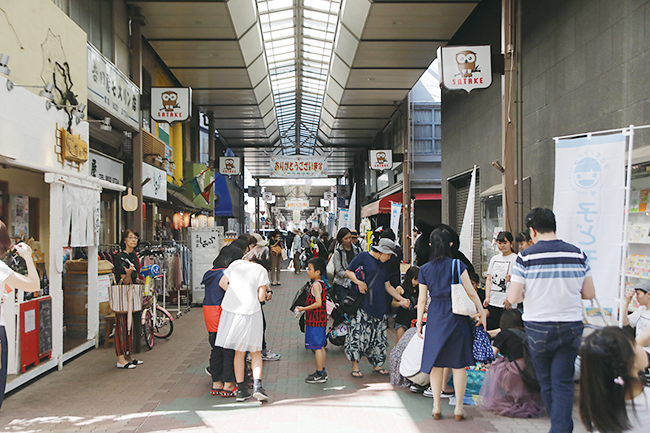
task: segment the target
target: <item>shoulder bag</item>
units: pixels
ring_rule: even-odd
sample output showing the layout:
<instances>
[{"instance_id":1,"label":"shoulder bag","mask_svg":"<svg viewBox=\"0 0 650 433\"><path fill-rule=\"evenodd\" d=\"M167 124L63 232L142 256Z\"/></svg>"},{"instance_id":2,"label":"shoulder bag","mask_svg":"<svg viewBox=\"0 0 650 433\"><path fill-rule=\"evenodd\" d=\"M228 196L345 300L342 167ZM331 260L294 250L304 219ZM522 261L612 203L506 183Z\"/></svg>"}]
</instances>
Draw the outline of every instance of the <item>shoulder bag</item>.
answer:
<instances>
[{"instance_id":1,"label":"shoulder bag","mask_svg":"<svg viewBox=\"0 0 650 433\"><path fill-rule=\"evenodd\" d=\"M451 287L452 309L453 314L468 316L470 316L478 313L475 305L469 297L461 282L460 260L456 259L453 259L452 264L452 282ZM455 284L454 282L454 277L458 278Z\"/></svg>"},{"instance_id":2,"label":"shoulder bag","mask_svg":"<svg viewBox=\"0 0 650 433\"><path fill-rule=\"evenodd\" d=\"M365 294L359 293L357 296L347 295L344 299L341 305L341 310L350 318L354 316L361 305L363 301ZM372 286L378 276L379 272L378 271L367 286L367 291L370 295L370 300L372 304ZM359 273L364 277L360 279L365 282L365 276L363 272L363 268L358 268L355 273L359 279Z\"/></svg>"}]
</instances>

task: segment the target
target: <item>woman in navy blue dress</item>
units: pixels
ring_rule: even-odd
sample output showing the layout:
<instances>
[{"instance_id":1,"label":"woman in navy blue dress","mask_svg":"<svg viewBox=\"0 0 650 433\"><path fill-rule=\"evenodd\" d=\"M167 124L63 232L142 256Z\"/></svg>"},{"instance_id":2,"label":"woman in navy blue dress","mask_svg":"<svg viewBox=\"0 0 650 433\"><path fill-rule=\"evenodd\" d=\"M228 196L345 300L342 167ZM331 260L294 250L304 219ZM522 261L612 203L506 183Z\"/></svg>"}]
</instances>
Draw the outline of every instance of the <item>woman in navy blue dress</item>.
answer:
<instances>
[{"instance_id":1,"label":"woman in navy blue dress","mask_svg":"<svg viewBox=\"0 0 650 433\"><path fill-rule=\"evenodd\" d=\"M418 278L419 288L417 328L418 336L422 338L422 321L427 300L427 291L430 295L431 299L427 314L427 323L421 371L430 374L430 382L434 401L432 414L435 420L441 418L441 393L444 368L451 368L453 372L454 391L456 398L455 419L459 421L467 417L463 409L463 400L467 379L465 367L475 364L472 352L473 340L472 325L468 316L456 315L452 313L451 285L458 282L458 273L462 274L460 281L479 312L479 324L486 325L486 315L477 293L473 288L465 265L459 260L452 259L450 247L452 242L450 233L442 227L431 232L431 261L422 266Z\"/></svg>"}]
</instances>

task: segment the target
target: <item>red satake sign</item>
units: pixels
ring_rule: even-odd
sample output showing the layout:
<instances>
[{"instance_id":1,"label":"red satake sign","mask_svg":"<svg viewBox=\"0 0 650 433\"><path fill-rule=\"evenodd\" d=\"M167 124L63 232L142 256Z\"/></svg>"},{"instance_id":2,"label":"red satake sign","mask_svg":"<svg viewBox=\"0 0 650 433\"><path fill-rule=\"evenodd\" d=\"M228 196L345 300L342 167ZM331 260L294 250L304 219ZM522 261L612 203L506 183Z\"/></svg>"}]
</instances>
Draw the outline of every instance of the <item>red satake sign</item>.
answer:
<instances>
[{"instance_id":1,"label":"red satake sign","mask_svg":"<svg viewBox=\"0 0 650 433\"><path fill-rule=\"evenodd\" d=\"M271 162L270 177L285 178L318 178L327 177L327 161L319 158L302 156L294 157L273 156L270 161Z\"/></svg>"}]
</instances>

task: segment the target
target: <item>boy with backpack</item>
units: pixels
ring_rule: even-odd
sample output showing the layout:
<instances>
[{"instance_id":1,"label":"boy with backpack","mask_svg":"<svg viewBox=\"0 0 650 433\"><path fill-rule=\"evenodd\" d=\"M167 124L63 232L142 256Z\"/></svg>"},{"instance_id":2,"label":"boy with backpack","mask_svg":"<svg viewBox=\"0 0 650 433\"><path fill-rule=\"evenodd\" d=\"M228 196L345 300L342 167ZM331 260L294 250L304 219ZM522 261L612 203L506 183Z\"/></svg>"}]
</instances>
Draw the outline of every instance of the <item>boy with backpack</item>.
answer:
<instances>
[{"instance_id":1,"label":"boy with backpack","mask_svg":"<svg viewBox=\"0 0 650 433\"><path fill-rule=\"evenodd\" d=\"M313 258L307 261L307 273L309 278L314 281L312 284L306 299L306 306L297 306L298 312L305 312L305 348L313 351L315 355L316 368L316 372L309 375L305 380L306 383L325 383L328 379L325 367L326 353L324 347L326 343L326 329L327 321L325 284L322 280L322 276L326 274L326 266L325 261L321 258Z\"/></svg>"}]
</instances>

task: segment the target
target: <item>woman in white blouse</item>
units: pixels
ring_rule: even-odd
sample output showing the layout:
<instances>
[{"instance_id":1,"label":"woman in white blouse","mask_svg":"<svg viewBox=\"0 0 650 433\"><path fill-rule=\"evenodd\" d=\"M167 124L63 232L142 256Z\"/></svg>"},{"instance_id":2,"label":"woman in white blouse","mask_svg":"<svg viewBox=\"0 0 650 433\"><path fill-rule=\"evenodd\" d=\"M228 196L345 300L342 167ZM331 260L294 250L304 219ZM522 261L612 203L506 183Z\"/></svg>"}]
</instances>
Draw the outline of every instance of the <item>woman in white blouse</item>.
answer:
<instances>
[{"instance_id":1,"label":"woman in white blouse","mask_svg":"<svg viewBox=\"0 0 650 433\"><path fill-rule=\"evenodd\" d=\"M0 280L1 306L5 300L8 296L13 296L12 289L18 289L28 292L37 292L40 288L40 279L33 260L31 247L24 243L20 243L15 246L16 251L25 261L27 266L28 276L17 273L12 270L0 259ZM8 345L4 319L2 313L2 309L0 306L0 348L1 352L0 377L0 408L2 405L7 376L8 349ZM7 228L4 222L0 221L0 258L4 257L5 253L11 249L12 245L12 241L9 236Z\"/></svg>"}]
</instances>

